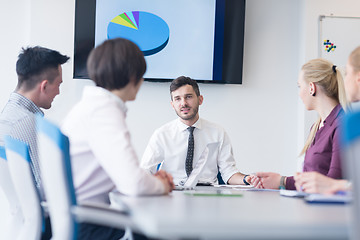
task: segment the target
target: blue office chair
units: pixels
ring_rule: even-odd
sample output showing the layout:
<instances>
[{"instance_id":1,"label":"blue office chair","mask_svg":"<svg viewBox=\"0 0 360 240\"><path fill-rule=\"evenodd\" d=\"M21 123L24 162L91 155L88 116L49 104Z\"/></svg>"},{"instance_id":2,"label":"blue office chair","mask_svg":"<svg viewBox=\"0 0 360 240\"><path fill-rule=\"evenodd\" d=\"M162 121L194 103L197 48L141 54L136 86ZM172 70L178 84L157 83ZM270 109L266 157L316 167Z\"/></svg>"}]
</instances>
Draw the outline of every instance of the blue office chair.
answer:
<instances>
[{"instance_id":1,"label":"blue office chair","mask_svg":"<svg viewBox=\"0 0 360 240\"><path fill-rule=\"evenodd\" d=\"M5 136L4 139L5 143L6 155L9 171L21 208L23 215L23 222L22 227L18 229L19 233L17 239L38 240L41 236L44 224L43 219L43 215L40 203L39 195L36 188L30 165L30 157L28 147L28 145L20 141L9 136Z\"/></svg>"},{"instance_id":2,"label":"blue office chair","mask_svg":"<svg viewBox=\"0 0 360 240\"><path fill-rule=\"evenodd\" d=\"M10 210L10 217L7 222L4 228L5 232L1 233L1 237L4 239L16 239L21 228L23 223L23 216L21 211L21 207L13 184L9 170L8 164L6 158L6 154L4 146L0 146L0 182L1 188L4 192L9 204Z\"/></svg>"},{"instance_id":3,"label":"blue office chair","mask_svg":"<svg viewBox=\"0 0 360 240\"><path fill-rule=\"evenodd\" d=\"M73 239L77 239L77 234L78 224L83 222L122 229L129 227L132 229L137 229L132 222L129 216L129 212L112 209L107 205L79 205L76 199L72 176L68 137L63 134L57 126L40 116L37 116L38 145L40 164L44 186L45 194L47 198L49 212L52 225L53 240ZM128 232L124 235L128 236ZM128 239L131 239L131 235Z\"/></svg>"},{"instance_id":4,"label":"blue office chair","mask_svg":"<svg viewBox=\"0 0 360 240\"><path fill-rule=\"evenodd\" d=\"M350 112L345 115L343 120L342 131L342 141L344 152L344 168L346 171L346 175L351 181L353 185L353 194L354 200L352 204L353 211L351 211L353 214L352 219L351 234L351 239L360 239L360 112Z\"/></svg>"}]
</instances>

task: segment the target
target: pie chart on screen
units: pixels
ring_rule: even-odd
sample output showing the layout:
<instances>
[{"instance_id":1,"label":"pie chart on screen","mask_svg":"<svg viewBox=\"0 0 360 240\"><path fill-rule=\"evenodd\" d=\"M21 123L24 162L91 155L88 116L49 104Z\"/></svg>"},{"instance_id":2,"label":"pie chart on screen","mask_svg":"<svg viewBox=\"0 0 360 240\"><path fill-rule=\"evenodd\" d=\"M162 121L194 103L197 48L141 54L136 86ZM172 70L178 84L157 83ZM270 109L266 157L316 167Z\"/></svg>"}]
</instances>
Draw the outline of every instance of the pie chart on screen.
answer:
<instances>
[{"instance_id":1,"label":"pie chart on screen","mask_svg":"<svg viewBox=\"0 0 360 240\"><path fill-rule=\"evenodd\" d=\"M166 47L169 40L169 28L166 22L160 17L154 14L148 12L140 11L131 11L129 12L125 12L113 18L108 25L107 30L107 35L108 39L118 38L119 37L128 39L132 41L137 44L145 56L153 55L159 52Z\"/></svg>"}]
</instances>

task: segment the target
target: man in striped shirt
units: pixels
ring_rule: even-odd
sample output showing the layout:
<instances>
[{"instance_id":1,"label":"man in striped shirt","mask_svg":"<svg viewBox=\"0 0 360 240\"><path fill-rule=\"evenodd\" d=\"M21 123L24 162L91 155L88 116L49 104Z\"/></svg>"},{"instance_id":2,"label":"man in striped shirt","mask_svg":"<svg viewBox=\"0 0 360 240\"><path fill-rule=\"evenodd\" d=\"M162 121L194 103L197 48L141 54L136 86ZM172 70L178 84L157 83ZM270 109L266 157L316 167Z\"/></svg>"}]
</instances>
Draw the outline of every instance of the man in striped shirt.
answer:
<instances>
[{"instance_id":1,"label":"man in striped shirt","mask_svg":"<svg viewBox=\"0 0 360 240\"><path fill-rule=\"evenodd\" d=\"M16 65L16 70L18 77L18 83L16 89L10 96L8 102L0 114L0 145L4 146L4 136L9 135L28 144L31 160L31 167L34 177L36 185L39 191L40 196L44 201L44 196L38 159L35 114L45 115L40 108L49 109L55 96L59 94L59 87L62 82L62 69L61 65L65 63L69 60L68 56L63 55L56 51L38 46L23 49L19 55Z\"/></svg>"}]
</instances>

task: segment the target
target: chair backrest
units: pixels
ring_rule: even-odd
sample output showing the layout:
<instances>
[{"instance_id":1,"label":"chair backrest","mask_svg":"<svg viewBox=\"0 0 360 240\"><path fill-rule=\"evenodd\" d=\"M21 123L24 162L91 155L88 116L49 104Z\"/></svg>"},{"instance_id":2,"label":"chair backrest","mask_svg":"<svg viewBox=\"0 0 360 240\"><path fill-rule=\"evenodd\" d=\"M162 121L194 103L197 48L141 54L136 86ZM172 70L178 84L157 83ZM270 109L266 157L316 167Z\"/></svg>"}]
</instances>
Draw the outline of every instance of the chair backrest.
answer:
<instances>
[{"instance_id":1,"label":"chair backrest","mask_svg":"<svg viewBox=\"0 0 360 240\"><path fill-rule=\"evenodd\" d=\"M76 201L75 192L72 180L71 166L69 148L69 138L63 135L58 127L47 120L40 116L37 116L38 146L39 159L45 193L47 199L51 222L53 239L76 239L77 229L77 224L71 212L71 208L77 204Z\"/></svg>"},{"instance_id":2,"label":"chair backrest","mask_svg":"<svg viewBox=\"0 0 360 240\"><path fill-rule=\"evenodd\" d=\"M35 181L30 166L30 158L28 146L26 143L5 135L4 139L8 166L13 185L20 204L24 219L22 227L19 230L19 234L17 239L30 239L36 240L40 239L43 225L43 218L39 195L35 185Z\"/></svg>"},{"instance_id":3,"label":"chair backrest","mask_svg":"<svg viewBox=\"0 0 360 240\"><path fill-rule=\"evenodd\" d=\"M353 210L351 211L353 215L351 230L351 239L360 239L360 112L350 112L345 115L343 120L342 131L343 134L342 141L344 152L344 162L345 175L349 178L353 185L353 202L352 206Z\"/></svg>"},{"instance_id":4,"label":"chair backrest","mask_svg":"<svg viewBox=\"0 0 360 240\"><path fill-rule=\"evenodd\" d=\"M5 239L16 239L23 222L23 216L21 211L21 207L11 178L6 157L5 148L2 146L0 146L0 186L3 191L4 192L10 207L10 217L4 229L5 231L0 235Z\"/></svg>"}]
</instances>

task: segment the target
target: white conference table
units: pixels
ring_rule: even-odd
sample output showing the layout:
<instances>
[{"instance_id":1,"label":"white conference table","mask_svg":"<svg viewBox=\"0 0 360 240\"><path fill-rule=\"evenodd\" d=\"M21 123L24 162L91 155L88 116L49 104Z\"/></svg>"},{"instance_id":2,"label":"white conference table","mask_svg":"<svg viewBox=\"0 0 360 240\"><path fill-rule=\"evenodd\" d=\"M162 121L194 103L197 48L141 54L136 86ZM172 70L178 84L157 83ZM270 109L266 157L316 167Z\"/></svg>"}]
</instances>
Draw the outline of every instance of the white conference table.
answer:
<instances>
[{"instance_id":1,"label":"white conference table","mask_svg":"<svg viewBox=\"0 0 360 240\"><path fill-rule=\"evenodd\" d=\"M241 197L209 196L197 196L189 195L185 193L216 192L219 188L209 187L196 187L195 191L175 191L167 196L137 197L130 197L115 193L112 200L114 204L123 203L127 204L131 211L131 217L135 224L149 237L167 239L285 239L337 239L348 239L348 230L350 205L310 204L299 198L281 197L278 191L253 191L231 190L232 193L241 193Z\"/></svg>"}]
</instances>

